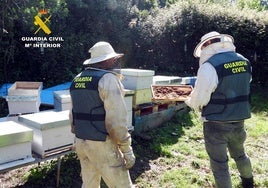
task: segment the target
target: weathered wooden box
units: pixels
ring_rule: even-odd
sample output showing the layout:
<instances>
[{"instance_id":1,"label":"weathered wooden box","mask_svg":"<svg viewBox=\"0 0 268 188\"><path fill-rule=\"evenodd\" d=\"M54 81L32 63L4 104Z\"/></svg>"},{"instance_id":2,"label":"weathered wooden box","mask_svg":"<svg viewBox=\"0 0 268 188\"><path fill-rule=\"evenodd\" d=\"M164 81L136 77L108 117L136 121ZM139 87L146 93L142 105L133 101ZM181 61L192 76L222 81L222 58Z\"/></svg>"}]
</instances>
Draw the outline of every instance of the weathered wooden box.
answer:
<instances>
[{"instance_id":1,"label":"weathered wooden box","mask_svg":"<svg viewBox=\"0 0 268 188\"><path fill-rule=\"evenodd\" d=\"M53 96L54 94L54 106L55 110L60 111L71 110L71 99L69 90L63 90L59 91L54 91Z\"/></svg>"},{"instance_id":2,"label":"weathered wooden box","mask_svg":"<svg viewBox=\"0 0 268 188\"><path fill-rule=\"evenodd\" d=\"M32 150L37 154L43 157L45 157L50 154L63 148L67 148L72 146L74 141L74 134L71 133L71 130L69 118L69 111L68 110L64 111L45 111L33 114L19 116L18 120L19 122L24 124L24 125L33 129L33 135Z\"/></svg>"},{"instance_id":3,"label":"weathered wooden box","mask_svg":"<svg viewBox=\"0 0 268 188\"><path fill-rule=\"evenodd\" d=\"M135 90L137 90L149 88L153 81L153 75L156 73L152 70L134 69L121 69L121 73L124 77L124 79L122 81L123 84L126 89Z\"/></svg>"},{"instance_id":4,"label":"weathered wooden box","mask_svg":"<svg viewBox=\"0 0 268 188\"><path fill-rule=\"evenodd\" d=\"M31 141L32 143L33 137L33 130L16 122L12 121L7 121L3 122L0 122L0 164L7 163L28 158L32 156Z\"/></svg>"},{"instance_id":5,"label":"weathered wooden box","mask_svg":"<svg viewBox=\"0 0 268 188\"><path fill-rule=\"evenodd\" d=\"M186 104L183 102L169 102L162 104L158 105L154 104L148 105L141 105L138 109L134 111L134 120L135 124L134 133L138 135L160 126L164 124L163 123L168 121L175 115L177 111L181 111L180 112L184 109L186 109Z\"/></svg>"}]
</instances>

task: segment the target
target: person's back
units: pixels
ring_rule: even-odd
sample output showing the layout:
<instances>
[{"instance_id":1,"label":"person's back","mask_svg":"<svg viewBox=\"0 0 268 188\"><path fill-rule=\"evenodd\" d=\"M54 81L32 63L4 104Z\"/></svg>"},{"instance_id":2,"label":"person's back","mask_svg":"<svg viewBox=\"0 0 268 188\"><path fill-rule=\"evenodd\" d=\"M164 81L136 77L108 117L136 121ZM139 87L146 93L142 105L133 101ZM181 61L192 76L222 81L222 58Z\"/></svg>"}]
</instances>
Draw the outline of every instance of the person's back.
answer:
<instances>
[{"instance_id":1,"label":"person's back","mask_svg":"<svg viewBox=\"0 0 268 188\"><path fill-rule=\"evenodd\" d=\"M206 150L209 156L211 168L214 176L215 182L217 188L231 188L232 184L229 172L228 162L227 147L231 156L235 161L242 180L242 186L245 188L253 188L253 179L251 163L249 157L245 154L244 143L246 139L246 132L244 126L244 120L250 117L250 105L249 101L250 91L251 69L249 61L241 55L235 52L235 47L233 43L233 39L230 35L222 34L215 32L210 32L203 36L200 42L196 47L194 52L194 56L199 58L199 67L194 89L185 103L196 111L201 111L203 123L203 130Z\"/></svg>"},{"instance_id":2,"label":"person's back","mask_svg":"<svg viewBox=\"0 0 268 188\"><path fill-rule=\"evenodd\" d=\"M75 127L75 134L77 138L88 140L105 141L108 134L106 130L105 123L105 111L103 102L99 95L98 89L98 85L99 81L104 74L109 72L98 70L94 70L86 69L74 78L70 88L70 91L72 99L72 111Z\"/></svg>"},{"instance_id":3,"label":"person's back","mask_svg":"<svg viewBox=\"0 0 268 188\"><path fill-rule=\"evenodd\" d=\"M209 58L206 62L211 64L215 69L219 80L217 86L215 90L211 95L209 103L202 109L202 115L206 120L213 121L238 121L250 118L250 105L249 101L250 95L251 66L248 60L242 56L232 51L228 52L218 53Z\"/></svg>"},{"instance_id":4,"label":"person's back","mask_svg":"<svg viewBox=\"0 0 268 188\"><path fill-rule=\"evenodd\" d=\"M71 84L70 91L73 107L70 116L72 130L76 136L76 151L80 160L83 184L83 187L91 188L100 186L101 177L108 187L132 187L132 183L130 177L128 169L134 165L135 161L135 157L131 145L131 136L128 131L127 126L127 111L124 99L124 89L117 74L111 70L115 65L117 59L124 55L115 52L110 44L106 42L97 42L90 50L91 54L91 58L82 63L87 67L79 74L75 77Z\"/></svg>"}]
</instances>

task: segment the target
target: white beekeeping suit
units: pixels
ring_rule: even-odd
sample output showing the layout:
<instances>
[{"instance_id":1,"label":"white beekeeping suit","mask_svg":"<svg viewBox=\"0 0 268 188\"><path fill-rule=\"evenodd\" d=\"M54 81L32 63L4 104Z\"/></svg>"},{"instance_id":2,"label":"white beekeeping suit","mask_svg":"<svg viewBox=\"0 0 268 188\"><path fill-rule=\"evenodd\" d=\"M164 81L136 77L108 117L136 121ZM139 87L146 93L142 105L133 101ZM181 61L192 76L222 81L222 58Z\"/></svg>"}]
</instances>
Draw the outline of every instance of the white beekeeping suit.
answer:
<instances>
[{"instance_id":1,"label":"white beekeeping suit","mask_svg":"<svg viewBox=\"0 0 268 188\"><path fill-rule=\"evenodd\" d=\"M197 52L199 57L200 57L199 62L199 68L197 74L197 78L195 84L195 86L191 94L189 99L184 102L190 107L197 111L200 111L203 107L207 105L210 99L211 93L213 93L215 90L218 84L218 77L215 69L211 64L207 63L205 63L209 58L218 53L226 52L231 51L235 51L235 47L233 43L230 41L221 41L223 42L219 42L211 44L202 50Z\"/></svg>"},{"instance_id":2,"label":"white beekeeping suit","mask_svg":"<svg viewBox=\"0 0 268 188\"><path fill-rule=\"evenodd\" d=\"M72 130L76 135L76 151L80 160L83 184L83 187L90 188L100 187L101 177L108 187L126 188L133 187L128 170L135 164L135 157L131 145L131 136L128 131L127 124L128 119L127 114L127 110L124 98L124 88L117 73L108 70L114 67L117 59L124 55L115 53L111 45L106 42L97 42L90 50L91 58L85 61L84 65L89 66L81 73L85 73L88 77L92 72L105 72L99 76L97 91L93 91L98 93L99 97L102 102L105 113L104 125L106 130L107 135L104 133L104 140L102 137L100 140L92 135L88 136L82 133L85 138L78 138L81 134L81 130L87 131L88 126L93 126L90 122L84 127L80 125L80 135L76 133L79 125L77 125L75 120L77 113L74 112L70 113L70 118L72 126ZM71 90L72 104L79 108L78 104L82 106L81 100L86 99L91 96L85 96L85 89L83 94L78 93L84 90L74 89L76 91ZM77 96L81 96L81 98L77 98ZM78 102L72 100L80 100ZM97 129L91 129L95 131Z\"/></svg>"}]
</instances>

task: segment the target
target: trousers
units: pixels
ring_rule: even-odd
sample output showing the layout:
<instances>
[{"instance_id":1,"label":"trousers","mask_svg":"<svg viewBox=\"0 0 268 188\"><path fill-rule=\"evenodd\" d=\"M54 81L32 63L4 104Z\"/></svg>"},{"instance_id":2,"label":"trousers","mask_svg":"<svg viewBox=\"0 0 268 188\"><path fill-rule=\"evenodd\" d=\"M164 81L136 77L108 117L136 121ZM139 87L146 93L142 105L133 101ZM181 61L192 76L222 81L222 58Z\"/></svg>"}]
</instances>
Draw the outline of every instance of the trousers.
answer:
<instances>
[{"instance_id":1,"label":"trousers","mask_svg":"<svg viewBox=\"0 0 268 188\"><path fill-rule=\"evenodd\" d=\"M129 188L133 187L129 172L129 171L123 167L124 161L122 154L116 145L112 141L108 136L105 142L100 141L84 140L76 138L76 150L81 166L82 182L83 180L82 188L100 188L101 177L103 180L109 188Z\"/></svg>"},{"instance_id":2,"label":"trousers","mask_svg":"<svg viewBox=\"0 0 268 188\"><path fill-rule=\"evenodd\" d=\"M225 122L204 122L203 126L203 130L206 150L208 154L210 161L211 170L212 170L215 182L217 188L232 188L231 178L229 173L228 158L228 150L230 155L234 160L241 177L246 178L252 178L252 168L251 163L249 158L245 152L244 143L246 139L246 132L244 128L244 120L239 122L235 122L231 123Z\"/></svg>"}]
</instances>

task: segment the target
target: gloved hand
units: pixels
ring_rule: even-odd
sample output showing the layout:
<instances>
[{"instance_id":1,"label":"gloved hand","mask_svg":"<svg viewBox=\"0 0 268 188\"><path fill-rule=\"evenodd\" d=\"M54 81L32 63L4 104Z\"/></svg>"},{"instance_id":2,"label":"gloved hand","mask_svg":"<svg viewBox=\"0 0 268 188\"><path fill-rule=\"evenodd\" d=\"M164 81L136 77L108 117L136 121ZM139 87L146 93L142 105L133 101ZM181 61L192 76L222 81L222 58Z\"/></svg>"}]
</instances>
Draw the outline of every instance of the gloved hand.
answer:
<instances>
[{"instance_id":1,"label":"gloved hand","mask_svg":"<svg viewBox=\"0 0 268 188\"><path fill-rule=\"evenodd\" d=\"M128 169L132 168L133 167L135 163L135 159L136 159L134 154L133 151L134 150L131 150L125 153L123 153L123 155L125 162L125 168Z\"/></svg>"},{"instance_id":2,"label":"gloved hand","mask_svg":"<svg viewBox=\"0 0 268 188\"><path fill-rule=\"evenodd\" d=\"M71 126L71 133L73 133L74 135L75 131L75 127L72 123Z\"/></svg>"},{"instance_id":3,"label":"gloved hand","mask_svg":"<svg viewBox=\"0 0 268 188\"><path fill-rule=\"evenodd\" d=\"M135 156L133 152L133 150L131 146L131 136L128 132L128 131L126 127L123 128L118 126L118 127L111 129L109 132L110 137L111 137L118 146L123 156L122 156L124 159L124 165L126 169L130 169L135 163Z\"/></svg>"}]
</instances>

